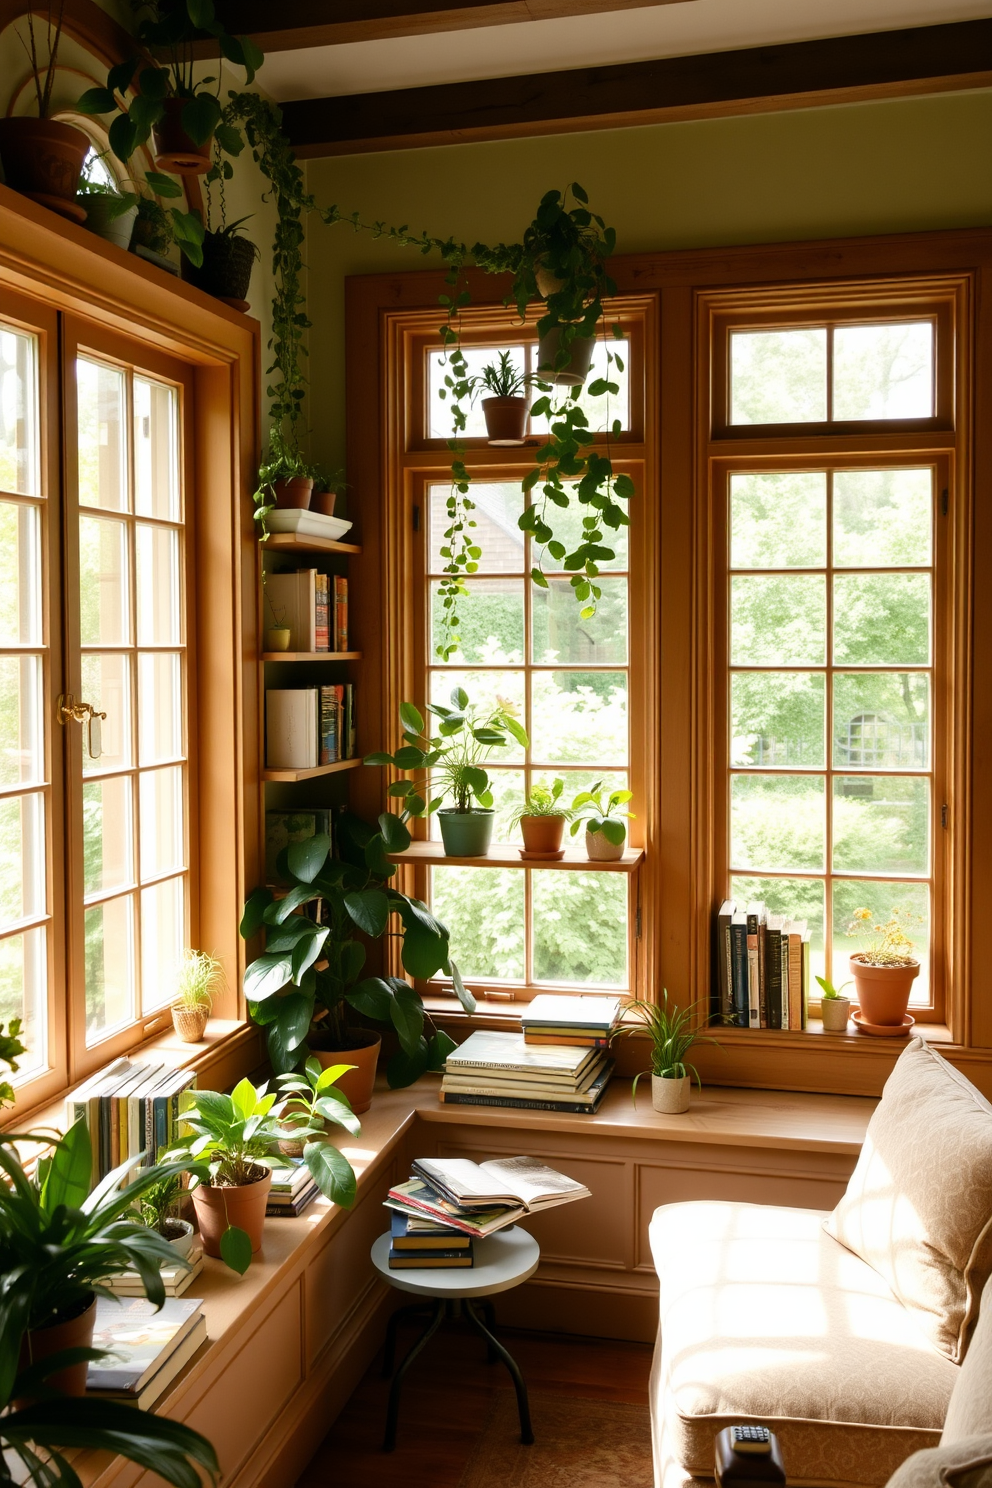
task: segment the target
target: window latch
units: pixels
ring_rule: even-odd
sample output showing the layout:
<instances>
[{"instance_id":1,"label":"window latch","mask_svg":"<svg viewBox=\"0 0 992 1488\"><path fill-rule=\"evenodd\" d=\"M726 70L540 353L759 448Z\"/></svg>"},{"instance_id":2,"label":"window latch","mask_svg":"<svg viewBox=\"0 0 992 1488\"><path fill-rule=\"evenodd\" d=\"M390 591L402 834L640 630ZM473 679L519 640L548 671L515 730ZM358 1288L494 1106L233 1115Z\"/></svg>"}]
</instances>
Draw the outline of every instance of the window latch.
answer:
<instances>
[{"instance_id":1,"label":"window latch","mask_svg":"<svg viewBox=\"0 0 992 1488\"><path fill-rule=\"evenodd\" d=\"M98 711L90 704L82 701L77 702L72 694L60 694L57 701L56 710L57 722L64 727L71 721L88 724L87 735L88 752L92 760L98 760L102 754L102 721L106 721L107 713Z\"/></svg>"}]
</instances>

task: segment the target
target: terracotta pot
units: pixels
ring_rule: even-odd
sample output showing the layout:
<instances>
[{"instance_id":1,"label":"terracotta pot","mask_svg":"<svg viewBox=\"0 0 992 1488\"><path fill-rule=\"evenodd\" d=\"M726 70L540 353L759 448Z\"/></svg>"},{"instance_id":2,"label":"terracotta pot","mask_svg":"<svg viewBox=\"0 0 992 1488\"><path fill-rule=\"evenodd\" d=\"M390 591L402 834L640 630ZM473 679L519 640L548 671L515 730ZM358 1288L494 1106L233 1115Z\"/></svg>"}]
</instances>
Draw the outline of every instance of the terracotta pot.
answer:
<instances>
[{"instance_id":1,"label":"terracotta pot","mask_svg":"<svg viewBox=\"0 0 992 1488\"><path fill-rule=\"evenodd\" d=\"M313 484L312 477L294 476L294 477L278 479L272 483L274 493L275 505L282 509L309 509Z\"/></svg>"},{"instance_id":2,"label":"terracotta pot","mask_svg":"<svg viewBox=\"0 0 992 1488\"><path fill-rule=\"evenodd\" d=\"M310 510L329 517L333 517L335 513L335 508L338 495L337 491L319 491L313 490L310 500Z\"/></svg>"},{"instance_id":3,"label":"terracotta pot","mask_svg":"<svg viewBox=\"0 0 992 1488\"><path fill-rule=\"evenodd\" d=\"M618 844L611 843L601 831L593 833L587 830L585 836L586 849L589 860L606 862L618 861L622 858L626 842L626 838Z\"/></svg>"},{"instance_id":4,"label":"terracotta pot","mask_svg":"<svg viewBox=\"0 0 992 1488\"><path fill-rule=\"evenodd\" d=\"M270 629L265 632L265 648L267 652L289 651L292 632L289 627L282 626Z\"/></svg>"},{"instance_id":5,"label":"terracotta pot","mask_svg":"<svg viewBox=\"0 0 992 1488\"><path fill-rule=\"evenodd\" d=\"M841 1033L846 1032L850 1014L851 1000L845 997L823 998L821 1002L821 1015L824 1031Z\"/></svg>"},{"instance_id":6,"label":"terracotta pot","mask_svg":"<svg viewBox=\"0 0 992 1488\"><path fill-rule=\"evenodd\" d=\"M71 220L81 223L86 219L86 210L75 199L83 164L92 143L81 130L59 121L26 117L0 118L0 155L6 183L10 188L46 206Z\"/></svg>"},{"instance_id":7,"label":"terracotta pot","mask_svg":"<svg viewBox=\"0 0 992 1488\"><path fill-rule=\"evenodd\" d=\"M199 1043L203 1038L210 1011L208 1007L204 1006L195 1008L178 1005L171 1008L174 1028L181 1040L188 1043Z\"/></svg>"},{"instance_id":8,"label":"terracotta pot","mask_svg":"<svg viewBox=\"0 0 992 1488\"><path fill-rule=\"evenodd\" d=\"M542 381L557 385L579 386L584 383L589 372L595 347L595 338L576 336L569 345L570 361L562 368L555 371L555 363L559 352L561 328L556 326L540 338L538 353L538 375Z\"/></svg>"},{"instance_id":9,"label":"terracotta pot","mask_svg":"<svg viewBox=\"0 0 992 1488\"><path fill-rule=\"evenodd\" d=\"M491 397L482 400L482 407L486 423L489 444L501 446L516 445L524 443L530 400L525 396Z\"/></svg>"},{"instance_id":10,"label":"terracotta pot","mask_svg":"<svg viewBox=\"0 0 992 1488\"><path fill-rule=\"evenodd\" d=\"M69 1348L87 1348L92 1346L96 1309L96 1299L94 1295L88 1304L74 1316L62 1322L27 1332L21 1344L19 1366L23 1367ZM84 1361L48 1377L46 1384L66 1395L81 1396L85 1394L88 1364ZM19 1405L29 1404L27 1399L15 1403Z\"/></svg>"},{"instance_id":11,"label":"terracotta pot","mask_svg":"<svg viewBox=\"0 0 992 1488\"><path fill-rule=\"evenodd\" d=\"M323 1068L339 1064L350 1064L357 1067L340 1076L335 1086L348 1098L355 1113L360 1114L368 1110L371 1105L378 1058L381 1048L381 1036L369 1031L357 1030L353 1036L357 1042L352 1046L341 1050L311 1049Z\"/></svg>"},{"instance_id":12,"label":"terracotta pot","mask_svg":"<svg viewBox=\"0 0 992 1488\"><path fill-rule=\"evenodd\" d=\"M651 1080L652 1088L652 1104L655 1111L664 1114L681 1114L689 1109L691 1080L688 1075L677 1079L657 1076L652 1074Z\"/></svg>"},{"instance_id":13,"label":"terracotta pot","mask_svg":"<svg viewBox=\"0 0 992 1488\"><path fill-rule=\"evenodd\" d=\"M554 853L561 849L565 820L561 815L524 815L519 819L526 851L536 853Z\"/></svg>"},{"instance_id":14,"label":"terracotta pot","mask_svg":"<svg viewBox=\"0 0 992 1488\"><path fill-rule=\"evenodd\" d=\"M852 955L849 962L851 973L854 979L861 1016L869 1024L894 1026L903 1024L913 983L920 970L918 961L904 966L870 966Z\"/></svg>"},{"instance_id":15,"label":"terracotta pot","mask_svg":"<svg viewBox=\"0 0 992 1488\"><path fill-rule=\"evenodd\" d=\"M191 1192L204 1250L207 1255L217 1258L221 1256L220 1241L228 1226L240 1228L248 1234L254 1254L262 1247L265 1210L272 1179L271 1170L258 1165L259 1177L249 1184L238 1187L199 1185Z\"/></svg>"},{"instance_id":16,"label":"terracotta pot","mask_svg":"<svg viewBox=\"0 0 992 1488\"><path fill-rule=\"evenodd\" d=\"M196 144L188 135L182 125L182 114L188 99L172 97L164 99L165 115L152 129L152 140L156 170L184 174L204 174L210 169L213 135L202 144Z\"/></svg>"},{"instance_id":17,"label":"terracotta pot","mask_svg":"<svg viewBox=\"0 0 992 1488\"><path fill-rule=\"evenodd\" d=\"M184 254L181 259L181 273L183 280L213 297L239 308L246 304L253 266L258 253L255 245L248 237L206 232L203 243L203 263L199 266L193 265Z\"/></svg>"}]
</instances>

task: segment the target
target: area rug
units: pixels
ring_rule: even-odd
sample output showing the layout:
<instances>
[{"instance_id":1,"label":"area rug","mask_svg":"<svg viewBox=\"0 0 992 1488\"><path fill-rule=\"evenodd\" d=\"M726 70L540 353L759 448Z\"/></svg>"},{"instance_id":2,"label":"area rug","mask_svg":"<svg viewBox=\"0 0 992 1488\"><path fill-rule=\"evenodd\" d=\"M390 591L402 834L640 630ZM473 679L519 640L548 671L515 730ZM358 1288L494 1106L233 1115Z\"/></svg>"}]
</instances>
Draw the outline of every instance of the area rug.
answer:
<instances>
[{"instance_id":1,"label":"area rug","mask_svg":"<svg viewBox=\"0 0 992 1488\"><path fill-rule=\"evenodd\" d=\"M653 1488L649 1409L645 1406L531 1391L530 1402L535 1441L531 1446L521 1445L515 1395L512 1390L500 1390L495 1398L481 1438L459 1484L459 1488Z\"/></svg>"}]
</instances>

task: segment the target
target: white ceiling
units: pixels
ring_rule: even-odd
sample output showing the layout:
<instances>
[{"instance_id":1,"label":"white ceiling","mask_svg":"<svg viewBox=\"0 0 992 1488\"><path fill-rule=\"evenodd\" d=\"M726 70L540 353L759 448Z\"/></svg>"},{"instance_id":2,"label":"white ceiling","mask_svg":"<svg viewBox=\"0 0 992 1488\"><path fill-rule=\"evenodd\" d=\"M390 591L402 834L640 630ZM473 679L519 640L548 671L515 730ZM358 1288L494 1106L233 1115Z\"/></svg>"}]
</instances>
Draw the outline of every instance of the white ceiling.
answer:
<instances>
[{"instance_id":1,"label":"white ceiling","mask_svg":"<svg viewBox=\"0 0 992 1488\"><path fill-rule=\"evenodd\" d=\"M992 0L681 0L634 10L608 9L598 14L270 53L258 81L276 101L354 94L603 65L979 18L992 15Z\"/></svg>"}]
</instances>

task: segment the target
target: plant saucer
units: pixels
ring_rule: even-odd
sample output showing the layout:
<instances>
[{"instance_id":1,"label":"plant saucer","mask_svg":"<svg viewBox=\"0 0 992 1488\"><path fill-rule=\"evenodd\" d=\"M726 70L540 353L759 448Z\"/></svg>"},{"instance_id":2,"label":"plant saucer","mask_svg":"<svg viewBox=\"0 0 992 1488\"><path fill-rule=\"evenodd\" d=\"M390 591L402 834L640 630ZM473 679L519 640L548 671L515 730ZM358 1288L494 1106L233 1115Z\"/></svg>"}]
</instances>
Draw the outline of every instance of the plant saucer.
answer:
<instances>
[{"instance_id":1,"label":"plant saucer","mask_svg":"<svg viewBox=\"0 0 992 1488\"><path fill-rule=\"evenodd\" d=\"M559 861L564 858L566 849L562 848L556 851L546 852L532 852L520 847L518 850L521 858L526 861Z\"/></svg>"},{"instance_id":2,"label":"plant saucer","mask_svg":"<svg viewBox=\"0 0 992 1488\"><path fill-rule=\"evenodd\" d=\"M907 1036L915 1023L915 1018L907 1013L900 1024L892 1025L880 1025L867 1022L862 1016L858 1007L851 1007L851 1017L859 1031L873 1036L900 1037Z\"/></svg>"}]
</instances>

